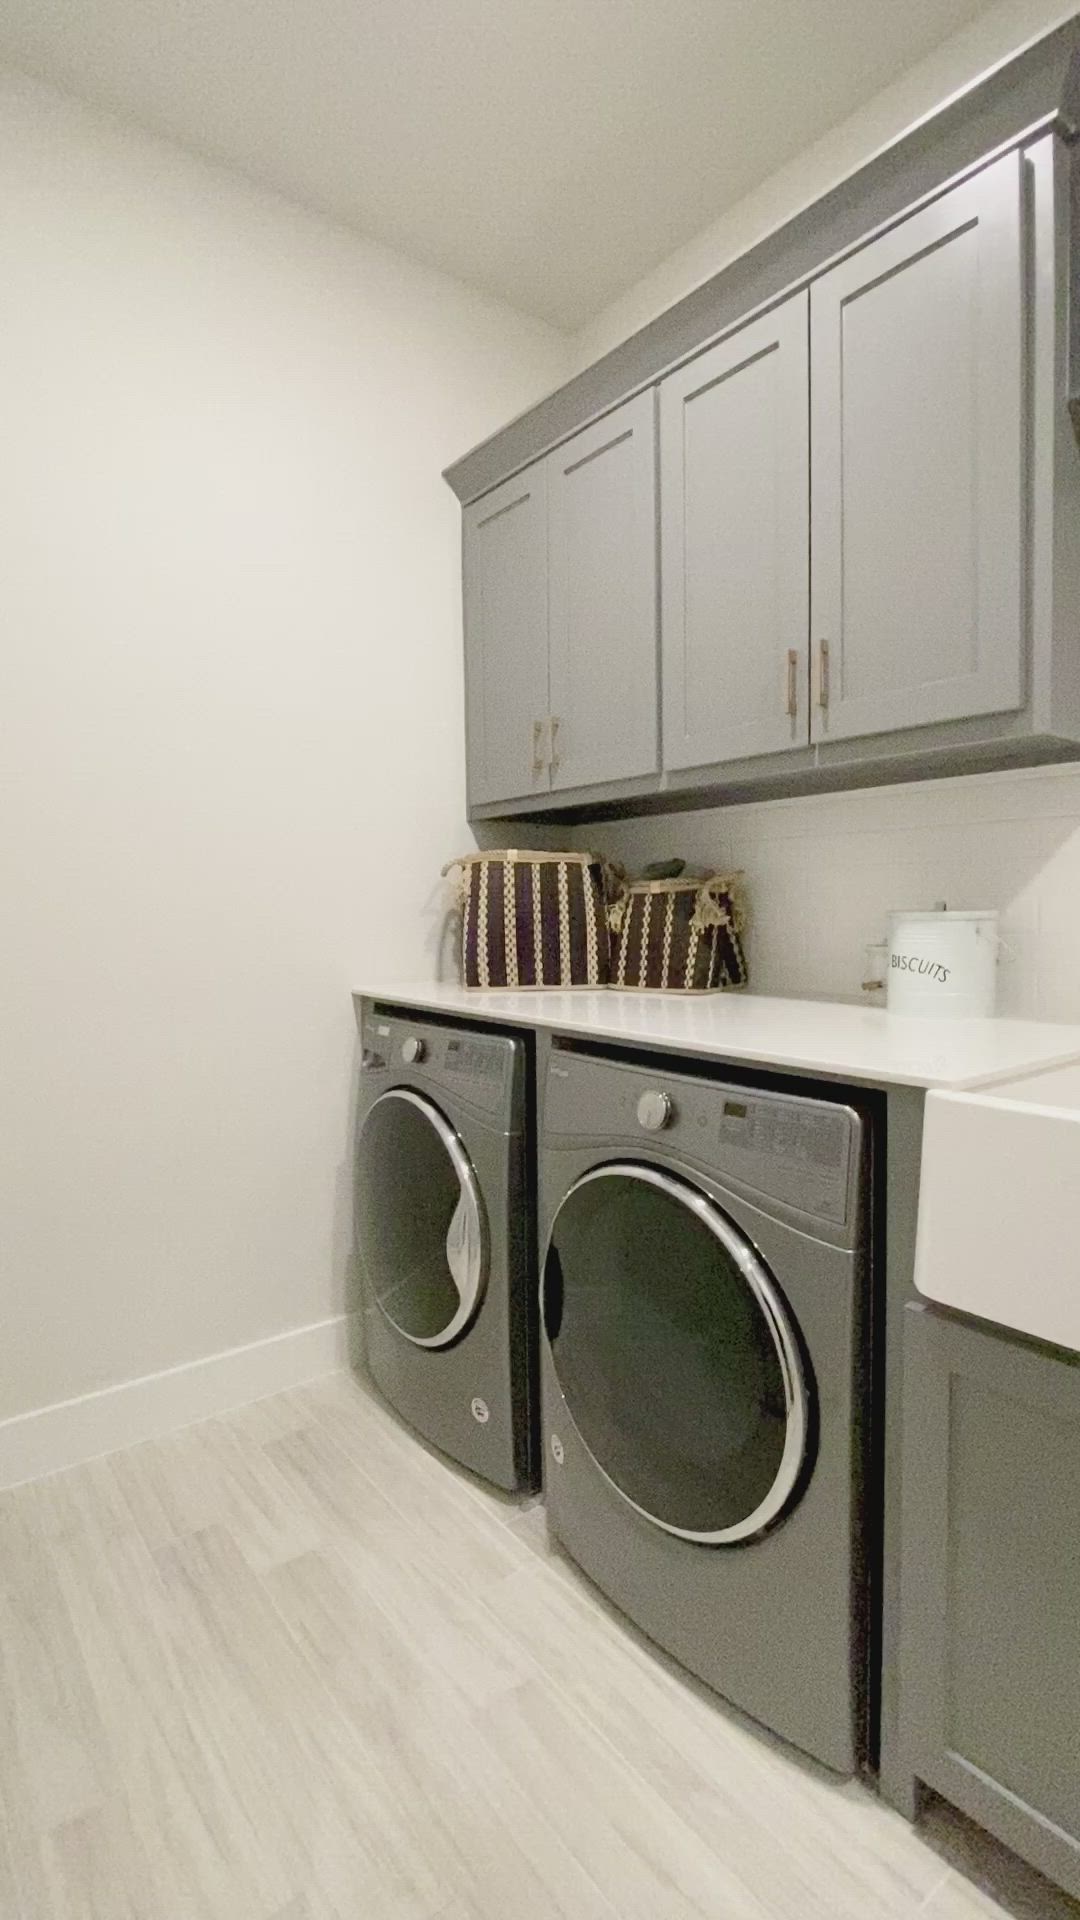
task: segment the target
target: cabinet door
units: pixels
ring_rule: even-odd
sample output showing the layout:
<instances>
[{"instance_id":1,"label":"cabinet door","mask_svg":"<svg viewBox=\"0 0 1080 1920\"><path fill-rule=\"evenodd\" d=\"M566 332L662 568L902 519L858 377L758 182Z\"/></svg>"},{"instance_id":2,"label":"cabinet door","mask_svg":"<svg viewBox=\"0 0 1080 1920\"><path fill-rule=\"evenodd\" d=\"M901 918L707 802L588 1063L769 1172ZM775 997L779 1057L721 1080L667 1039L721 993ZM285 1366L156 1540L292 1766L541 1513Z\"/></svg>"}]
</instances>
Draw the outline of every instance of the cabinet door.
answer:
<instances>
[{"instance_id":1,"label":"cabinet door","mask_svg":"<svg viewBox=\"0 0 1080 1920\"><path fill-rule=\"evenodd\" d=\"M635 398L548 455L550 588L551 786L564 789L647 774L658 765L655 404L652 391Z\"/></svg>"},{"instance_id":2,"label":"cabinet door","mask_svg":"<svg viewBox=\"0 0 1080 1920\"><path fill-rule=\"evenodd\" d=\"M661 383L661 550L665 768L680 769L808 744L809 500L808 296L804 291L738 331Z\"/></svg>"},{"instance_id":3,"label":"cabinet door","mask_svg":"<svg viewBox=\"0 0 1080 1920\"><path fill-rule=\"evenodd\" d=\"M913 1773L1075 1895L1080 1891L1080 1362L913 1304L905 1313L901 1602L901 1742Z\"/></svg>"},{"instance_id":4,"label":"cabinet door","mask_svg":"<svg viewBox=\"0 0 1080 1920\"><path fill-rule=\"evenodd\" d=\"M463 522L463 568L468 784L471 803L516 799L547 790L546 728L548 711L548 590L546 472L541 461L466 509Z\"/></svg>"},{"instance_id":5,"label":"cabinet door","mask_svg":"<svg viewBox=\"0 0 1080 1920\"><path fill-rule=\"evenodd\" d=\"M1023 275L1020 156L1007 155L849 257L815 283L811 291L812 637L818 651L813 738L840 739L1017 708L1023 701Z\"/></svg>"}]
</instances>

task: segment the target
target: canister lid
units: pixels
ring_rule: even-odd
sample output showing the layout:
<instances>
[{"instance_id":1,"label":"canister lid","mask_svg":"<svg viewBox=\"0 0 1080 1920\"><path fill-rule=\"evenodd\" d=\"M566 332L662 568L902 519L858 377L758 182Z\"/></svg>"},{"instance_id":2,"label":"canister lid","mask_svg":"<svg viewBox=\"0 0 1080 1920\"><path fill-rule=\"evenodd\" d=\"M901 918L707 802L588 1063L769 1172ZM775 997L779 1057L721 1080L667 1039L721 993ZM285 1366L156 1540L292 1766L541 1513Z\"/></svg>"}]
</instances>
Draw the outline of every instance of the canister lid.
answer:
<instances>
[{"instance_id":1,"label":"canister lid","mask_svg":"<svg viewBox=\"0 0 1080 1920\"><path fill-rule=\"evenodd\" d=\"M888 912L887 918L890 925L897 922L918 923L962 922L967 921L996 921L999 917L999 909L963 910L914 910L896 909Z\"/></svg>"}]
</instances>

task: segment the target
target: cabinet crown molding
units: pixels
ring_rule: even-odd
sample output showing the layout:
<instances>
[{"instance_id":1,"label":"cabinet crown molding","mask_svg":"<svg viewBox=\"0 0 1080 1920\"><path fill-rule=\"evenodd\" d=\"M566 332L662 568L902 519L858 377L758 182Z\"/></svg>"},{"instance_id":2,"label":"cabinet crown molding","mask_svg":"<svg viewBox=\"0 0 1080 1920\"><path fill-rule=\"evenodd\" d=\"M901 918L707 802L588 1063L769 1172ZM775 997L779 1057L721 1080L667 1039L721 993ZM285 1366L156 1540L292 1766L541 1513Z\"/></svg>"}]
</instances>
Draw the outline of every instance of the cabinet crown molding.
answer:
<instances>
[{"instance_id":1,"label":"cabinet crown molding","mask_svg":"<svg viewBox=\"0 0 1080 1920\"><path fill-rule=\"evenodd\" d=\"M701 350L729 328L802 285L855 246L997 150L1026 141L1039 131L1054 130L1071 142L1080 130L1080 18L1079 14L971 84L884 147L833 188L607 354L449 466L443 476L463 506L474 501L602 415Z\"/></svg>"}]
</instances>

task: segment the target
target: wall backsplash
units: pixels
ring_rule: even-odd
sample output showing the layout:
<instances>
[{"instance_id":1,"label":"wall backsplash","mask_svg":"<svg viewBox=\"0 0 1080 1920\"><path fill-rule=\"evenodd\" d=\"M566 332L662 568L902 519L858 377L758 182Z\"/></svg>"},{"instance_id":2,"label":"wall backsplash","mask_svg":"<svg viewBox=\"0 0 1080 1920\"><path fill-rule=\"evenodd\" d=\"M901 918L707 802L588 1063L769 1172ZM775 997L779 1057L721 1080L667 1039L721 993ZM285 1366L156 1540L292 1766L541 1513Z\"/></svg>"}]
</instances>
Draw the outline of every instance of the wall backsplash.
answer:
<instances>
[{"instance_id":1,"label":"wall backsplash","mask_svg":"<svg viewBox=\"0 0 1080 1920\"><path fill-rule=\"evenodd\" d=\"M696 865L744 870L751 917L749 948L753 992L859 998L866 944L884 938L885 914L892 907L930 907L944 899L951 908L999 908L1003 941L998 1010L1016 1016L1080 1022L1080 768L1069 766L945 780L604 823L574 830L572 844L599 848L637 872L648 860L677 855Z\"/></svg>"}]
</instances>

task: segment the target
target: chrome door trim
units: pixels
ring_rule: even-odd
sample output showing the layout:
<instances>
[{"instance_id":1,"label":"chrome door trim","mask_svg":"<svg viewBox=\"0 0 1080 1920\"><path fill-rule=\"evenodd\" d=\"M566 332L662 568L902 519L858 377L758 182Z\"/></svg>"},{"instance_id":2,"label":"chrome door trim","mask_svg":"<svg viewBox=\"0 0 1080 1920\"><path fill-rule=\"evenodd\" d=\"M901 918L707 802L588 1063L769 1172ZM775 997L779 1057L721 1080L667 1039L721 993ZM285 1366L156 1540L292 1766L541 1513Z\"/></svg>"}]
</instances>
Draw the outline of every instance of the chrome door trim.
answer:
<instances>
[{"instance_id":1,"label":"chrome door trim","mask_svg":"<svg viewBox=\"0 0 1080 1920\"><path fill-rule=\"evenodd\" d=\"M452 1162L459 1184L459 1197L446 1236L447 1265L459 1296L459 1304L449 1323L437 1335L423 1338L410 1333L395 1320L381 1298L378 1287L372 1286L376 1304L394 1330L419 1348L433 1349L451 1345L472 1321L483 1298L487 1280L488 1244L485 1212L474 1169L459 1136L436 1105L426 1097L406 1087L391 1087L377 1097L366 1114L360 1130L360 1142L372 1115L390 1100L402 1101L416 1108L433 1128Z\"/></svg>"},{"instance_id":2,"label":"chrome door trim","mask_svg":"<svg viewBox=\"0 0 1080 1920\"><path fill-rule=\"evenodd\" d=\"M785 1302L758 1253L718 1205L697 1187L644 1163L628 1161L594 1167L574 1181L561 1200L552 1221L541 1271L541 1322L546 1334L545 1299L548 1260L559 1215L575 1193L592 1182L616 1176L631 1178L655 1187L698 1217L738 1267L766 1321L781 1370L785 1397L785 1442L776 1476L763 1501L744 1519L725 1529L702 1531L680 1528L652 1513L630 1497L596 1457L577 1424L573 1410L562 1392L569 1416L590 1460L619 1497L651 1524L672 1535L705 1545L735 1544L761 1534L781 1515L797 1483L805 1460L809 1428L809 1393L798 1342ZM548 1350L558 1379L558 1366L549 1341Z\"/></svg>"}]
</instances>

